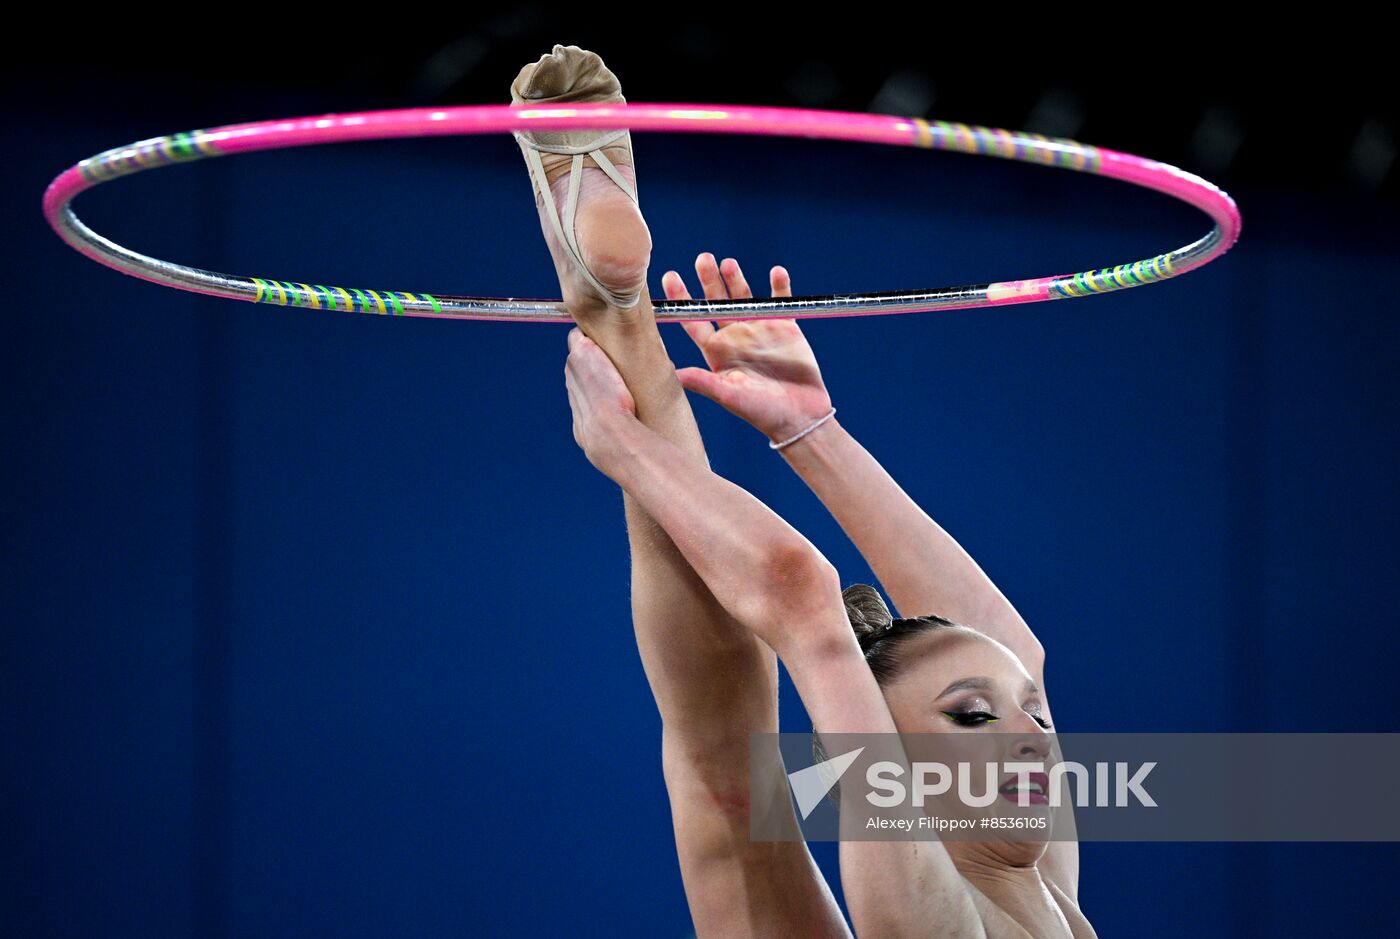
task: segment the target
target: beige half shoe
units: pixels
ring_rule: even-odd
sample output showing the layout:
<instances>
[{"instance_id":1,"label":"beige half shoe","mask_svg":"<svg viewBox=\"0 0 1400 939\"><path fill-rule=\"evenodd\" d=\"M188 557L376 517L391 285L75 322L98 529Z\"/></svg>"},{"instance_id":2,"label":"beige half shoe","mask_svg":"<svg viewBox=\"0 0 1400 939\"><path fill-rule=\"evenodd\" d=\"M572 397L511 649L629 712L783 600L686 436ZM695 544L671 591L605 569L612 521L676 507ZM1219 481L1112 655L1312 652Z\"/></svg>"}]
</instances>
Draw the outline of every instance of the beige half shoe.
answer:
<instances>
[{"instance_id":1,"label":"beige half shoe","mask_svg":"<svg viewBox=\"0 0 1400 939\"><path fill-rule=\"evenodd\" d=\"M577 201L586 156L637 204L636 187L617 169L618 165L633 167L630 133L626 129L614 131L512 132L525 156L537 197L541 201L559 241L580 272L597 291L618 308L631 308L639 302L642 290L621 296L602 285L584 264L574 230ZM600 57L577 46L555 45L552 53L524 67L511 86L512 106L546 107L556 105L612 102L625 103L617 77L604 65ZM567 172L569 179L562 220L550 187L552 173L555 181ZM541 154L569 155L570 161L551 159L548 173Z\"/></svg>"}]
</instances>

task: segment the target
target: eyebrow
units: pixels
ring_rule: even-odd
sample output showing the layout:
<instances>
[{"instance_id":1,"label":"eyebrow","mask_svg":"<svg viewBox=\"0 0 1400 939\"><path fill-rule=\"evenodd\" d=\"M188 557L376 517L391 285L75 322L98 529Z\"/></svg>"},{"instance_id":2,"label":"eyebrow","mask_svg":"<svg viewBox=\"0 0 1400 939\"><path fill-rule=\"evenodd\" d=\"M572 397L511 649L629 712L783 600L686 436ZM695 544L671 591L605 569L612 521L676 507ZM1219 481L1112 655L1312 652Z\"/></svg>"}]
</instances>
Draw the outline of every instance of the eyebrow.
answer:
<instances>
[{"instance_id":1,"label":"eyebrow","mask_svg":"<svg viewBox=\"0 0 1400 939\"><path fill-rule=\"evenodd\" d=\"M992 684L989 678L979 676L963 679L955 682L946 688L939 694L938 698L944 697L954 692L968 689L991 690ZM1033 680L1028 680L1024 687L1026 693L1031 694L1039 693L1039 689Z\"/></svg>"}]
</instances>

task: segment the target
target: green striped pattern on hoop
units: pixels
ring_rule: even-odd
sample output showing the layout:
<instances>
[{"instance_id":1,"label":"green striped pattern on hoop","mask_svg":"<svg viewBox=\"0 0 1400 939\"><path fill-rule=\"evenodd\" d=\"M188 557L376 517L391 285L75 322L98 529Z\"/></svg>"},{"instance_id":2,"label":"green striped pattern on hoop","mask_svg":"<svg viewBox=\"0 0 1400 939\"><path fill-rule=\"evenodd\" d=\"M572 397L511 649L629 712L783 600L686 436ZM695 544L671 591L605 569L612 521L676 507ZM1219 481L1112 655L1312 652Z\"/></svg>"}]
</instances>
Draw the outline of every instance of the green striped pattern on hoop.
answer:
<instances>
[{"instance_id":1,"label":"green striped pattern on hoop","mask_svg":"<svg viewBox=\"0 0 1400 939\"><path fill-rule=\"evenodd\" d=\"M1107 269L1083 272L1058 278L1047 287L1050 296L1059 299L1079 297L1147 284L1173 277L1179 272L1174 269L1171 254L1163 254L1152 258Z\"/></svg>"},{"instance_id":2,"label":"green striped pattern on hoop","mask_svg":"<svg viewBox=\"0 0 1400 939\"><path fill-rule=\"evenodd\" d=\"M429 306L437 313L443 312L438 299L428 294L415 294L399 291L348 288L285 282L256 278L249 278L258 291L253 299L257 302L286 306L388 315L405 315L405 302L414 307Z\"/></svg>"},{"instance_id":3,"label":"green striped pattern on hoop","mask_svg":"<svg viewBox=\"0 0 1400 939\"><path fill-rule=\"evenodd\" d=\"M1088 172L1098 172L1103 159L1098 148L1069 139L1049 137L1039 134L937 120L931 122L920 118L912 118L916 128L915 144L921 147L999 157Z\"/></svg>"},{"instance_id":4,"label":"green striped pattern on hoop","mask_svg":"<svg viewBox=\"0 0 1400 939\"><path fill-rule=\"evenodd\" d=\"M80 162L77 167L87 181L96 183L149 168L223 155L206 130L196 130L152 138L125 146L110 149Z\"/></svg>"}]
</instances>

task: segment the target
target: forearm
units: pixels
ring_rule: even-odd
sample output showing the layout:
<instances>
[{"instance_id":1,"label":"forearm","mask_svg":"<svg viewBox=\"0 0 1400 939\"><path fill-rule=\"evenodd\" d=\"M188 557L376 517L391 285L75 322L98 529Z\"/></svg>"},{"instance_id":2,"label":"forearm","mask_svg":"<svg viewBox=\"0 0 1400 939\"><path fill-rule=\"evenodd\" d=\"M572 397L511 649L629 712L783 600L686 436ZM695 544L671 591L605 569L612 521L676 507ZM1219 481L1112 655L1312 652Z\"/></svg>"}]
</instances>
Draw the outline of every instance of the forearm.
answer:
<instances>
[{"instance_id":1,"label":"forearm","mask_svg":"<svg viewBox=\"0 0 1400 939\"><path fill-rule=\"evenodd\" d=\"M933 613L977 627L1020 652L1036 641L1017 611L965 550L912 500L875 458L834 418L805 437L779 452L824 504L862 554L902 617Z\"/></svg>"},{"instance_id":2,"label":"forearm","mask_svg":"<svg viewBox=\"0 0 1400 939\"><path fill-rule=\"evenodd\" d=\"M827 585L829 564L804 536L747 491L721 477L665 439L634 421L619 430L618 451L606 471L663 529L722 606L738 621L752 629L770 610L792 598L803 597Z\"/></svg>"}]
</instances>

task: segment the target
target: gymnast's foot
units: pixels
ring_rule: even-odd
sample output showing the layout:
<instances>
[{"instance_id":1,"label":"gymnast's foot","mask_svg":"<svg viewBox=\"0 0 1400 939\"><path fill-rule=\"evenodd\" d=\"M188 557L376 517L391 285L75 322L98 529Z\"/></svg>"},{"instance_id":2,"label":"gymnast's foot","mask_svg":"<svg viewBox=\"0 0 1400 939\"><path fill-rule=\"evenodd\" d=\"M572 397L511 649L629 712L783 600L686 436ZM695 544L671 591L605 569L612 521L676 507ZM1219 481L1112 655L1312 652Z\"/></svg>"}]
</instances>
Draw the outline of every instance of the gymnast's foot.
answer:
<instances>
[{"instance_id":1,"label":"gymnast's foot","mask_svg":"<svg viewBox=\"0 0 1400 939\"><path fill-rule=\"evenodd\" d=\"M629 133L582 129L568 132L516 132L531 172L542 229L554 260L565 302L572 315L590 332L587 325L651 315L650 303L645 301L645 281L652 246L649 232L635 200L635 179ZM625 102L617 79L597 55L573 46L555 45L552 53L524 67L511 86L513 106L546 106L578 103ZM576 208L570 212L568 192L575 163L574 151L582 151ZM542 192L541 175L546 179L554 209L552 217Z\"/></svg>"}]
</instances>

